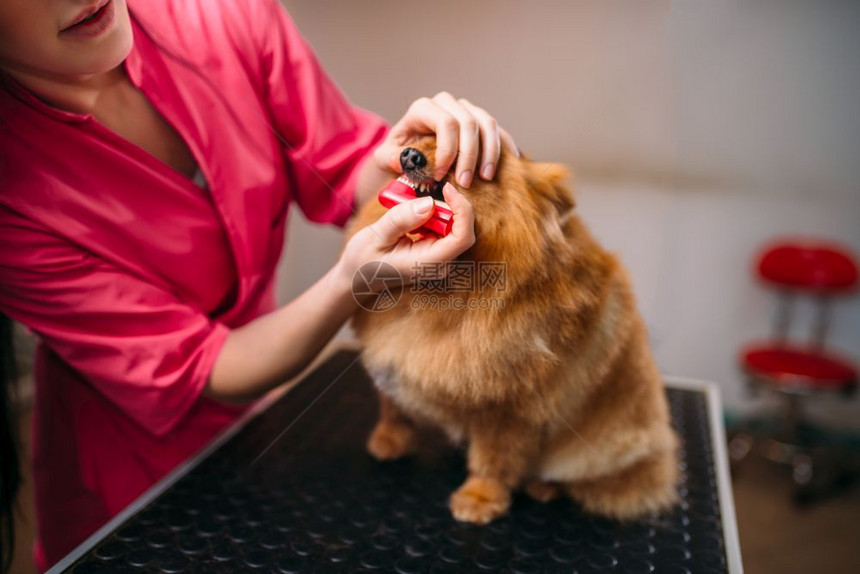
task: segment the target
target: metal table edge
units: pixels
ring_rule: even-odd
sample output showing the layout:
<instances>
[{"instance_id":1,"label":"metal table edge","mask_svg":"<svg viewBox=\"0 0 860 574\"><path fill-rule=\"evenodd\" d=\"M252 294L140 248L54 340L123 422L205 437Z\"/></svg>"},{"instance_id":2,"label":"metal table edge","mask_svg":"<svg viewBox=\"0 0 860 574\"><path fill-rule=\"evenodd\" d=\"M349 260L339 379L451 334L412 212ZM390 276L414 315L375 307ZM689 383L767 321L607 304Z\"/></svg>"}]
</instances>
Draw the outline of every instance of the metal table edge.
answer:
<instances>
[{"instance_id":1,"label":"metal table edge","mask_svg":"<svg viewBox=\"0 0 860 574\"><path fill-rule=\"evenodd\" d=\"M351 344L344 344L303 373L295 382L283 388L271 392L258 402L239 419L205 446L151 487L48 570L46 574L59 574L71 566L122 524L164 492L240 431L252 420L259 416L324 362L339 352L357 352L357 348ZM743 568L728 463L726 438L721 409L721 397L718 385L711 382L683 377L664 375L664 383L667 387L705 393L711 427L711 438L714 451L727 565L729 574L743 574Z\"/></svg>"},{"instance_id":2,"label":"metal table edge","mask_svg":"<svg viewBox=\"0 0 860 574\"><path fill-rule=\"evenodd\" d=\"M672 388L701 392L705 394L711 431L711 438L716 468L718 491L727 564L728 574L743 574L743 569L731 479L728 462L727 441L722 411L722 402L719 386L715 383L697 379L668 375L663 375L665 386Z\"/></svg>"}]
</instances>

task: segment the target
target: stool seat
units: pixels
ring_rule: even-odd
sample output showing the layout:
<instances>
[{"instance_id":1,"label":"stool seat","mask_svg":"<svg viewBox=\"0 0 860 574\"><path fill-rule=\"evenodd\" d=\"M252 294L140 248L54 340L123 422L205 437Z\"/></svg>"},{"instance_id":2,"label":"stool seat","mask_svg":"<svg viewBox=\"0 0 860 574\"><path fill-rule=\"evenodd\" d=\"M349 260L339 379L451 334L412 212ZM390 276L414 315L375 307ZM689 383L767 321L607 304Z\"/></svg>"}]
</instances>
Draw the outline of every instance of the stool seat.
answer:
<instances>
[{"instance_id":1,"label":"stool seat","mask_svg":"<svg viewBox=\"0 0 860 574\"><path fill-rule=\"evenodd\" d=\"M858 283L858 270L853 258L848 251L835 244L825 242L808 240L804 241L797 241L784 243L774 245L762 255L758 265L759 276L764 280L779 286L828 293L850 292Z\"/></svg>"},{"instance_id":2,"label":"stool seat","mask_svg":"<svg viewBox=\"0 0 860 574\"><path fill-rule=\"evenodd\" d=\"M822 390L840 390L855 385L857 381L857 370L849 361L828 353L795 346L775 345L773 343L748 346L742 353L741 362L746 372L778 387L799 387Z\"/></svg>"}]
</instances>

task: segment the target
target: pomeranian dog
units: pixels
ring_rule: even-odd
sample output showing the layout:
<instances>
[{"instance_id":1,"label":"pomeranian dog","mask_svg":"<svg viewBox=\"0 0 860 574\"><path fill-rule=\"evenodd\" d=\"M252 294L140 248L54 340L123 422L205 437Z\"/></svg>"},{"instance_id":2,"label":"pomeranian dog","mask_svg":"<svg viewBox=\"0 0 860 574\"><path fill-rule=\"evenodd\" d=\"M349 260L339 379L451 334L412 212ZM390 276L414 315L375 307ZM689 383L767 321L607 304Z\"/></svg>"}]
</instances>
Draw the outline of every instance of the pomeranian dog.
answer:
<instances>
[{"instance_id":1,"label":"pomeranian dog","mask_svg":"<svg viewBox=\"0 0 860 574\"><path fill-rule=\"evenodd\" d=\"M627 274L615 257L600 247L575 212L565 167L529 161L504 149L493 182L475 180L470 189L456 187L471 201L475 214L476 243L458 261L503 263L506 281L493 306L473 301L490 296L477 280L470 291L459 289L443 296L460 300L445 309L412 304L422 290L404 286L399 303L384 312L359 311L352 324L363 346L362 362L380 392L380 417L366 444L371 455L381 460L396 459L416 449L416 426L428 423L439 427L456 442L467 444L468 478L449 498L450 511L458 521L485 524L509 511L512 491L522 488L533 498L544 502L566 494L589 512L625 521L669 509L675 503L678 474L677 439L670 425L667 402ZM403 179L419 193L441 197L442 182L434 182L435 137L425 136L402 152ZM386 212L378 202L369 202L352 222L348 236ZM451 172L446 178L457 185Z\"/></svg>"}]
</instances>

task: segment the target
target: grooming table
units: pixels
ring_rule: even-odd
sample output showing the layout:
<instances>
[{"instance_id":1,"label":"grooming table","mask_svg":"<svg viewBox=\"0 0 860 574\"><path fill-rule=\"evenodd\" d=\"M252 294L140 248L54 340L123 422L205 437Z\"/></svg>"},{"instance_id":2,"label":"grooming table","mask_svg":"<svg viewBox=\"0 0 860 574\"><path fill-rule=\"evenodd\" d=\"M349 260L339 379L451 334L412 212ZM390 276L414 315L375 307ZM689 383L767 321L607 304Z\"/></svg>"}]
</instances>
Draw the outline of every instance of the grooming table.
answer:
<instances>
[{"instance_id":1,"label":"grooming table","mask_svg":"<svg viewBox=\"0 0 860 574\"><path fill-rule=\"evenodd\" d=\"M668 378L667 391L674 424L681 438L682 502L672 514L640 523L626 525L586 515L568 499L541 504L516 494L510 514L486 526L460 525L449 516L447 497L466 478L463 452L439 444L410 459L381 463L370 458L363 446L377 416L376 395L353 350L337 352L287 392L264 400L207 448L163 479L56 565L50 572L181 572L350 573L359 572L424 573L586 573L607 571L629 573L742 573L718 393L711 384Z\"/></svg>"}]
</instances>

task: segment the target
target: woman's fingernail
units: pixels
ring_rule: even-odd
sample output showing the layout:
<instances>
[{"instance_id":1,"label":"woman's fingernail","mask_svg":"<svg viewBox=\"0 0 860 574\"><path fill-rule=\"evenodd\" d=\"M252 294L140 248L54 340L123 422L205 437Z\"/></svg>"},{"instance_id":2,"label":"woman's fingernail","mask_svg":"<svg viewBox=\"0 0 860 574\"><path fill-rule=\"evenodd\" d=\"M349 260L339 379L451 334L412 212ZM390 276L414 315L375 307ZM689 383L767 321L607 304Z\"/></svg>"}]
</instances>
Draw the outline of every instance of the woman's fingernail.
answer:
<instances>
[{"instance_id":1,"label":"woman's fingernail","mask_svg":"<svg viewBox=\"0 0 860 574\"><path fill-rule=\"evenodd\" d=\"M471 184L472 174L471 170L466 170L460 174L457 178L458 183L463 187L467 187Z\"/></svg>"},{"instance_id":2,"label":"woman's fingernail","mask_svg":"<svg viewBox=\"0 0 860 574\"><path fill-rule=\"evenodd\" d=\"M494 170L494 163L487 163L482 169L481 174L483 179L487 180L491 180L493 176Z\"/></svg>"},{"instance_id":3,"label":"woman's fingernail","mask_svg":"<svg viewBox=\"0 0 860 574\"><path fill-rule=\"evenodd\" d=\"M428 197L421 198L413 203L413 210L415 214L420 215L424 215L430 210L433 205L433 198L428 196Z\"/></svg>"}]
</instances>

